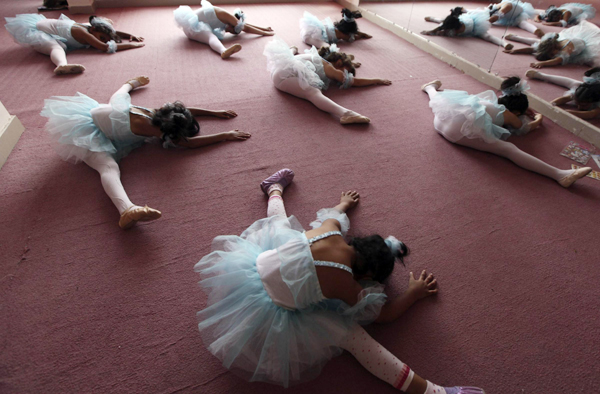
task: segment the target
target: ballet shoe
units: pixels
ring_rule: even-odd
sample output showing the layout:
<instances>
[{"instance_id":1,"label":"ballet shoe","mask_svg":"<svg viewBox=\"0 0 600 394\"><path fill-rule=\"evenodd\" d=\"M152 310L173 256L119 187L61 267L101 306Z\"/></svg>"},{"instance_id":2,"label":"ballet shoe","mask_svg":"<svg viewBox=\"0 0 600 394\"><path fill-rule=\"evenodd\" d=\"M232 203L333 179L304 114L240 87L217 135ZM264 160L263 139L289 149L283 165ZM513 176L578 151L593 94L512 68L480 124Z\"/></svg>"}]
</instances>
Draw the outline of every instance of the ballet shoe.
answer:
<instances>
[{"instance_id":1,"label":"ballet shoe","mask_svg":"<svg viewBox=\"0 0 600 394\"><path fill-rule=\"evenodd\" d=\"M512 44L506 44L504 47L505 50L512 50L514 47L514 45Z\"/></svg>"},{"instance_id":2,"label":"ballet shoe","mask_svg":"<svg viewBox=\"0 0 600 394\"><path fill-rule=\"evenodd\" d=\"M562 186L566 188L570 187L573 183L589 174L592 170L592 168L590 167L584 167L575 170L569 175L566 176L558 181L558 183Z\"/></svg>"},{"instance_id":3,"label":"ballet shoe","mask_svg":"<svg viewBox=\"0 0 600 394\"><path fill-rule=\"evenodd\" d=\"M149 77L145 76L141 76L134 78L133 78L126 82L131 85L133 89L139 88L139 87L147 85L150 82Z\"/></svg>"},{"instance_id":4,"label":"ballet shoe","mask_svg":"<svg viewBox=\"0 0 600 394\"><path fill-rule=\"evenodd\" d=\"M222 59L227 59L232 55L235 53L239 52L242 48L243 47L239 44L234 44L223 52L221 55Z\"/></svg>"},{"instance_id":5,"label":"ballet shoe","mask_svg":"<svg viewBox=\"0 0 600 394\"><path fill-rule=\"evenodd\" d=\"M366 124L370 123L370 118L354 113L355 114L350 114L342 116L340 119L340 124L344 125L351 124Z\"/></svg>"},{"instance_id":6,"label":"ballet shoe","mask_svg":"<svg viewBox=\"0 0 600 394\"><path fill-rule=\"evenodd\" d=\"M279 185L282 189L276 189L283 193L283 189L289 185L293 180L295 174L292 169L285 168L278 171L267 178L261 182L260 186L262 190L265 194L269 195L269 191L271 190L272 186Z\"/></svg>"},{"instance_id":7,"label":"ballet shoe","mask_svg":"<svg viewBox=\"0 0 600 394\"><path fill-rule=\"evenodd\" d=\"M157 210L150 208L147 206L142 207L134 205L121 214L119 222L119 227L123 229L128 229L132 227L137 221L150 221L155 220L161 217L161 212Z\"/></svg>"},{"instance_id":8,"label":"ballet shoe","mask_svg":"<svg viewBox=\"0 0 600 394\"><path fill-rule=\"evenodd\" d=\"M527 78L532 79L537 79L537 77L538 71L531 69L527 71L525 75L526 75Z\"/></svg>"},{"instance_id":9,"label":"ballet shoe","mask_svg":"<svg viewBox=\"0 0 600 394\"><path fill-rule=\"evenodd\" d=\"M65 65L57 66L54 70L55 75L76 74L81 73L85 71L85 67L83 65L77 64L67 64Z\"/></svg>"},{"instance_id":10,"label":"ballet shoe","mask_svg":"<svg viewBox=\"0 0 600 394\"><path fill-rule=\"evenodd\" d=\"M431 85L434 86L435 86L436 90L439 90L441 88L442 84L443 83L439 80L435 80L433 81L432 81L423 85L422 84L421 90L424 92L426 92L426 87Z\"/></svg>"},{"instance_id":11,"label":"ballet shoe","mask_svg":"<svg viewBox=\"0 0 600 394\"><path fill-rule=\"evenodd\" d=\"M511 33L507 34L506 34L504 38L508 40L512 40L516 35Z\"/></svg>"}]
</instances>

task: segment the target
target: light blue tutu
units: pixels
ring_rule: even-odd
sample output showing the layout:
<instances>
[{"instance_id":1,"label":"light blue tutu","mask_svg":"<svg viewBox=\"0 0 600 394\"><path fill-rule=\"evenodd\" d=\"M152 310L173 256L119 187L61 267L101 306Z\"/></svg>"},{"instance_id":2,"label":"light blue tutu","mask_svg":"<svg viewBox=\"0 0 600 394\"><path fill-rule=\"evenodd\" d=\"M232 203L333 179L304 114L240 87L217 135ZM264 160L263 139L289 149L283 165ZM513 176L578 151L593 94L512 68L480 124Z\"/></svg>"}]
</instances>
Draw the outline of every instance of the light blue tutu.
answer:
<instances>
[{"instance_id":1,"label":"light blue tutu","mask_svg":"<svg viewBox=\"0 0 600 394\"><path fill-rule=\"evenodd\" d=\"M445 123L451 124L456 117L463 116L467 120L461 125L460 134L468 138L480 138L489 143L494 142L499 139L505 139L510 136L510 132L501 126L504 124L504 113L507 109L502 105L498 104L498 99L495 93L491 90L475 95L471 95L464 91L450 90L445 90L437 93L430 101L429 105L436 117ZM484 101L491 103L498 111L496 117L492 118L486 110L486 106L482 102Z\"/></svg>"},{"instance_id":2,"label":"light blue tutu","mask_svg":"<svg viewBox=\"0 0 600 394\"><path fill-rule=\"evenodd\" d=\"M58 20L53 20L57 35L37 29L37 23L42 20L47 20L43 15L35 14L20 14L13 18L9 17L5 18L7 31L11 34L16 42L26 47L39 47L51 42L57 42L66 50L73 50L86 48L90 46L80 43L73 38L71 33L71 29L75 22L69 18L62 14Z\"/></svg>"},{"instance_id":3,"label":"light blue tutu","mask_svg":"<svg viewBox=\"0 0 600 394\"><path fill-rule=\"evenodd\" d=\"M505 15L501 16L494 24L496 25L509 26L518 26L522 22L535 17L536 13L535 9L531 3L526 2L519 0L504 0L497 6L500 6L504 3L513 3L513 9Z\"/></svg>"},{"instance_id":4,"label":"light blue tutu","mask_svg":"<svg viewBox=\"0 0 600 394\"><path fill-rule=\"evenodd\" d=\"M567 3L558 7L559 10L568 11L572 13L571 17L568 21L569 25L573 24L577 24L583 20L589 19L593 19L596 14L596 9L592 5L579 3Z\"/></svg>"},{"instance_id":5,"label":"light blue tutu","mask_svg":"<svg viewBox=\"0 0 600 394\"><path fill-rule=\"evenodd\" d=\"M563 59L563 64L577 64L595 66L600 66L600 27L584 20L582 20L578 25L562 30L559 34L558 40L570 40L573 44L575 48L571 54L562 51L557 55Z\"/></svg>"},{"instance_id":6,"label":"light blue tutu","mask_svg":"<svg viewBox=\"0 0 600 394\"><path fill-rule=\"evenodd\" d=\"M197 33L203 31L210 31L221 40L224 38L225 31L224 28L225 25L219 21L220 25L213 27L208 23L199 21L198 16L189 6L181 6L173 12L176 23L184 32L188 37L194 33ZM205 10L205 12L212 12L212 13L216 19L216 15L214 9L210 3L205 2L209 4ZM203 9L205 5L203 0Z\"/></svg>"},{"instance_id":7,"label":"light blue tutu","mask_svg":"<svg viewBox=\"0 0 600 394\"><path fill-rule=\"evenodd\" d=\"M106 152L118 160L127 155L131 150L142 145L146 139L132 133L130 128L129 111L131 104L129 95L125 93L113 97L111 104L112 110L109 115L112 128L112 137L108 138L94 122L90 112L94 109L100 107L98 102L85 95L78 92L76 96L55 96L45 101L40 115L49 118L45 128L56 144L55 148L57 152L64 160L75 163L85 160L91 152Z\"/></svg>"},{"instance_id":8,"label":"light blue tutu","mask_svg":"<svg viewBox=\"0 0 600 394\"><path fill-rule=\"evenodd\" d=\"M272 41L268 42L263 53L267 58L267 69L272 75L277 71L282 78L298 77L301 88L305 89L312 87L322 90L326 90L329 85L329 80L325 74L322 59L314 46L310 49L305 51L305 55L294 56L290 48L287 43L277 36L275 36Z\"/></svg>"},{"instance_id":9,"label":"light blue tutu","mask_svg":"<svg viewBox=\"0 0 600 394\"><path fill-rule=\"evenodd\" d=\"M382 285L364 288L360 300L353 308L341 301L325 299L322 294L308 241L299 222L293 217L272 216L255 222L239 236L220 236L214 239L211 253L198 262L194 268L204 278L199 283L208 296L207 306L198 313L200 334L209 351L222 361L224 366L248 381L262 381L286 386L315 378L328 360L342 353L340 346L357 322L364 324L372 321L378 316L386 298ZM296 311L275 305L265 289L258 272L256 262L259 254L276 249L281 262L280 272L294 299Z\"/></svg>"},{"instance_id":10,"label":"light blue tutu","mask_svg":"<svg viewBox=\"0 0 600 394\"><path fill-rule=\"evenodd\" d=\"M478 37L483 35L488 32L491 27L491 23L489 21L489 12L486 10L478 9L464 13L459 16L459 21L465 25L465 29L464 32L459 34L459 36L465 36Z\"/></svg>"},{"instance_id":11,"label":"light blue tutu","mask_svg":"<svg viewBox=\"0 0 600 394\"><path fill-rule=\"evenodd\" d=\"M338 41L335 32L335 28L332 20L328 17L321 21L315 16L305 10L303 17L300 21L301 37L305 43L311 38L320 40L330 44L337 43Z\"/></svg>"}]
</instances>

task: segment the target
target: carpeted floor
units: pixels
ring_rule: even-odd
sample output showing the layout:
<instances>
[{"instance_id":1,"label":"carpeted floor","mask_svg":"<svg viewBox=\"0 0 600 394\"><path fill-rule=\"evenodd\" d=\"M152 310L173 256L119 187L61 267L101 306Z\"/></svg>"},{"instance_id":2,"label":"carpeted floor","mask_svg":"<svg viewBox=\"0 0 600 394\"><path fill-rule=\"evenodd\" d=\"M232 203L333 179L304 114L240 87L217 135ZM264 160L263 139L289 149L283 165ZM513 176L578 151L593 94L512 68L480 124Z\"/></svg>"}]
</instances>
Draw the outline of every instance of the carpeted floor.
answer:
<instances>
[{"instance_id":1,"label":"carpeted floor","mask_svg":"<svg viewBox=\"0 0 600 394\"><path fill-rule=\"evenodd\" d=\"M333 99L372 118L372 125L345 127L307 102L282 93L273 88L262 52L268 39L243 34L230 40L244 44L242 52L226 62L204 45L187 40L172 22L173 7L99 10L116 22L118 29L146 37L146 47L108 56L90 49L71 53L69 59L88 68L84 75L55 77L49 58L14 44L4 29L0 29L0 96L4 105L24 123L26 131L0 173L0 393L138 393L171 392L224 393L282 393L279 387L242 381L225 370L204 347L196 329L195 312L206 304L192 266L209 251L213 236L238 233L266 213L266 200L257 186L262 179L284 166L296 170L296 181L284 194L287 211L308 225L319 208L336 204L341 190L354 189L361 191L362 203L350 215L353 234L394 234L413 249L405 267L398 266L388 285L389 294L396 295L406 289L408 273L426 268L438 275L440 295L418 303L394 324L369 326L372 335L418 373L438 383L482 386L491 394L520 393L592 393L600 383L600 360L596 344L600 331L597 310L600 275L598 237L600 182L586 177L567 191L548 178L522 170L505 159L450 144L434 131L427 96L418 89L424 83L439 77L447 87L476 93L488 88L363 19L360 28L374 35L372 40L353 43L348 49L362 64L358 76L391 78L393 86L327 91ZM132 94L134 105L159 106L170 99L214 109L235 109L240 116L233 120L200 119L203 135L238 128L254 134L247 142L221 144L198 150L164 150L157 144L147 144L121 161L122 180L133 202L162 210L163 218L125 232L117 228L118 214L103 191L97 174L87 166L64 163L52 150L39 113L45 97L83 93L104 103L125 80L142 73L151 77L151 85ZM348 353L330 362L317 380L289 389L287 393L393 393L393 389L364 370ZM297 23L305 9L321 17L340 15L338 4L244 5L250 23L272 27L291 45L302 47ZM513 141L524 150L558 167L569 168L573 162L558 154L569 141L582 141L548 121L544 127ZM17 2L2 1L1 17L34 11L38 1L24 0Z\"/></svg>"}]
</instances>

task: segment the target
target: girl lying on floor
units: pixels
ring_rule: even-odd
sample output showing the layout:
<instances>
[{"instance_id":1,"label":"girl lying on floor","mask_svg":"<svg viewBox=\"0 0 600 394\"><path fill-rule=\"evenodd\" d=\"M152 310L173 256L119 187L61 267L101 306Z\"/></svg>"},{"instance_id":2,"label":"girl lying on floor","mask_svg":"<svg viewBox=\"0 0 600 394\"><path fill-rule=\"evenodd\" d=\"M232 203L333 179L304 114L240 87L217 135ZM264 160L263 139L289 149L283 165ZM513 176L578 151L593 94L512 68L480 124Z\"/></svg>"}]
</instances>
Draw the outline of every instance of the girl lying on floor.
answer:
<instances>
[{"instance_id":1,"label":"girl lying on floor","mask_svg":"<svg viewBox=\"0 0 600 394\"><path fill-rule=\"evenodd\" d=\"M444 138L453 143L469 147L480 151L489 152L508 159L523 168L551 178L566 188L593 170L589 167L573 170L561 170L546 163L522 151L512 143L503 141L511 135L523 135L538 127L542 121L542 115L533 113L528 107L528 99L524 92L529 89L526 83L517 77L510 77L503 82L501 87L502 95L499 100L492 90L486 91L477 95L470 95L466 92L453 90L438 91L441 86L441 81L434 81L423 86L422 90L428 94L430 99L430 106L435 116L434 121L434 127ZM535 120L531 122L526 121L525 114L534 116Z\"/></svg>"},{"instance_id":2,"label":"girl lying on floor","mask_svg":"<svg viewBox=\"0 0 600 394\"><path fill-rule=\"evenodd\" d=\"M239 44L235 44L228 48L225 48L221 41L224 37L225 31L236 35L243 32L264 36L271 36L275 34L270 27L264 28L249 24L245 21L246 15L238 8L232 14L219 7L214 7L208 0L202 0L200 9L194 11L188 6L180 6L174 13L174 17L177 24L188 38L209 45L212 50L220 54L223 59L227 59L233 54L240 51L243 47Z\"/></svg>"},{"instance_id":3,"label":"girl lying on floor","mask_svg":"<svg viewBox=\"0 0 600 394\"><path fill-rule=\"evenodd\" d=\"M425 17L425 21L440 23L438 27L429 31L422 31L421 34L435 36L462 37L477 37L510 50L514 45L505 42L501 39L491 35L488 32L491 27L489 20L490 16L488 10L479 9L466 12L462 7L456 7L451 10L451 14L443 20L439 18L431 17Z\"/></svg>"},{"instance_id":4,"label":"girl lying on floor","mask_svg":"<svg viewBox=\"0 0 600 394\"><path fill-rule=\"evenodd\" d=\"M164 148L177 146L191 148L196 148L223 141L243 141L250 137L249 133L241 132L237 130L199 137L200 126L193 116L214 116L229 119L238 115L232 111L214 111L197 108L186 108L181 102L169 103L158 109L149 109L131 104L130 91L149 83L148 77L137 77L124 84L111 98L109 104L101 104L79 92L76 96L56 96L46 100L41 115L48 118L46 129L56 143L57 152L64 160L76 163L82 161L99 172L104 190L120 213L119 226L124 229L130 228L138 221L150 221L160 218L161 212L147 206L143 207L133 204L124 189L120 179L118 160L150 138L160 139Z\"/></svg>"},{"instance_id":5,"label":"girl lying on floor","mask_svg":"<svg viewBox=\"0 0 600 394\"><path fill-rule=\"evenodd\" d=\"M277 89L295 96L309 101L321 110L329 113L338 118L341 124L369 123L370 119L339 105L323 95L322 90L326 90L332 80L339 84L341 89L346 89L353 86L357 87L375 85L391 85L391 81L383 79L377 79L355 78L355 69L352 61L352 57L342 52L337 51L336 47L323 47L318 51L314 46L304 54L298 55L296 48L291 48L281 39L276 37L265 46L264 54L267 58L267 68L271 75L272 81Z\"/></svg>"},{"instance_id":6,"label":"girl lying on floor","mask_svg":"<svg viewBox=\"0 0 600 394\"><path fill-rule=\"evenodd\" d=\"M519 49L505 50L504 52L512 54L533 54L539 62L531 63L530 67L539 68L557 66L567 64L576 64L594 66L600 66L600 28L586 21L582 21L579 25L566 29L559 33L549 33L545 35L540 39L527 38L512 34L506 35L506 39L530 45L532 47Z\"/></svg>"},{"instance_id":7,"label":"girl lying on floor","mask_svg":"<svg viewBox=\"0 0 600 394\"><path fill-rule=\"evenodd\" d=\"M303 42L310 46L318 48L343 41L351 43L358 39L368 39L373 37L358 30L358 26L355 20L362 17L361 11L352 11L345 8L341 11L343 17L340 21L333 23L331 19L328 17L321 21L315 16L306 11L300 22L301 35Z\"/></svg>"},{"instance_id":8,"label":"girl lying on floor","mask_svg":"<svg viewBox=\"0 0 600 394\"><path fill-rule=\"evenodd\" d=\"M493 24L503 26L518 27L541 38L545 33L527 20L531 19L538 15L535 10L532 4L530 3L519 0L503 0L499 3L495 4L490 4L489 8L490 16L489 22Z\"/></svg>"},{"instance_id":9,"label":"girl lying on floor","mask_svg":"<svg viewBox=\"0 0 600 394\"><path fill-rule=\"evenodd\" d=\"M20 14L15 17L7 17L5 27L17 43L49 56L56 67L53 72L58 75L65 74L82 73L85 69L84 65L77 64L68 64L65 51L87 48L91 46L104 52L111 53L144 46L142 37L134 36L128 33L116 31L111 20L95 16L89 16L90 25L77 23L62 14L59 19L46 19L43 15L33 14ZM123 43L122 38L131 40L127 43Z\"/></svg>"},{"instance_id":10,"label":"girl lying on floor","mask_svg":"<svg viewBox=\"0 0 600 394\"><path fill-rule=\"evenodd\" d=\"M575 25L586 19L592 19L595 17L596 11L594 7L590 5L579 3L568 3L558 7L554 6L550 6L544 13L539 14L534 18L537 23L541 22L545 25L552 26L560 26L565 27Z\"/></svg>"},{"instance_id":11,"label":"girl lying on floor","mask_svg":"<svg viewBox=\"0 0 600 394\"><path fill-rule=\"evenodd\" d=\"M564 95L551 101L553 105L563 105L573 101L577 107L577 110L566 109L567 111L583 119L592 119L600 116L600 67L596 67L585 72L584 76L582 81L560 76L543 73L536 70L528 70L526 76L531 79L535 79L545 81L556 85L565 87L569 89Z\"/></svg>"},{"instance_id":12,"label":"girl lying on floor","mask_svg":"<svg viewBox=\"0 0 600 394\"><path fill-rule=\"evenodd\" d=\"M388 300L381 283L392 274L395 263L408 253L407 247L391 235L385 240L379 235L353 239L348 243L343 239L350 227L346 211L358 204L359 194L353 191L343 192L338 206L319 210L315 221L310 224L312 230L305 231L294 216L287 217L282 197L283 189L292 182L294 172L284 168L263 181L260 187L268 197L267 218L256 221L239 236L231 235L216 237L213 242L213 252L202 258L194 268L203 277L199 284L208 295L208 305L197 314L204 344L229 370L250 381L262 381L285 386L315 378L329 360L347 350L370 372L395 388L410 394L482 394L483 390L471 387L441 387L422 378L372 338L361 326L373 322L393 322L418 300L437 293L437 282L433 275L424 271L416 279L410 273L408 289L403 295Z\"/></svg>"}]
</instances>

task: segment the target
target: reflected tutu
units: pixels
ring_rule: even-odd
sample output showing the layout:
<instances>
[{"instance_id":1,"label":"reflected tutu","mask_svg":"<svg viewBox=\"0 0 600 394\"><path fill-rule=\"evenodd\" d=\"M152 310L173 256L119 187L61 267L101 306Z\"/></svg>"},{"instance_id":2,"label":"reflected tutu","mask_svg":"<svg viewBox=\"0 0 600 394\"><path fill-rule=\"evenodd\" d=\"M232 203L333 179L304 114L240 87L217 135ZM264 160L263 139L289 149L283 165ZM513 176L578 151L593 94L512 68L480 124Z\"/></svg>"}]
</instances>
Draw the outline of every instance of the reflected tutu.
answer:
<instances>
[{"instance_id":1,"label":"reflected tutu","mask_svg":"<svg viewBox=\"0 0 600 394\"><path fill-rule=\"evenodd\" d=\"M321 22L317 17L306 11L305 10L303 17L300 21L301 36L304 43L307 43L311 38L331 44L336 43L338 40L335 33L335 28L332 20L328 17Z\"/></svg>"},{"instance_id":2,"label":"reflected tutu","mask_svg":"<svg viewBox=\"0 0 600 394\"><path fill-rule=\"evenodd\" d=\"M486 34L491 27L491 24L488 19L489 19L489 12L486 10L477 9L460 15L459 18L460 22L465 25L465 29L463 33L459 34L459 36L476 36L476 37Z\"/></svg>"},{"instance_id":3,"label":"reflected tutu","mask_svg":"<svg viewBox=\"0 0 600 394\"><path fill-rule=\"evenodd\" d=\"M505 26L517 26L523 21L534 18L536 14L536 12L532 4L530 3L519 0L504 0L498 5L500 6L505 3L512 3L513 9L505 15L501 16L494 24Z\"/></svg>"},{"instance_id":4,"label":"reflected tutu","mask_svg":"<svg viewBox=\"0 0 600 394\"><path fill-rule=\"evenodd\" d=\"M213 23L215 26L199 20L199 16L188 6L181 6L173 12L176 23L184 32L188 37L194 33L197 33L203 31L210 31L220 39L224 39L224 24L217 19L218 23ZM203 7L201 11L207 20L217 18L213 8L210 3L203 1ZM207 14L214 15L214 18L208 18Z\"/></svg>"}]
</instances>

